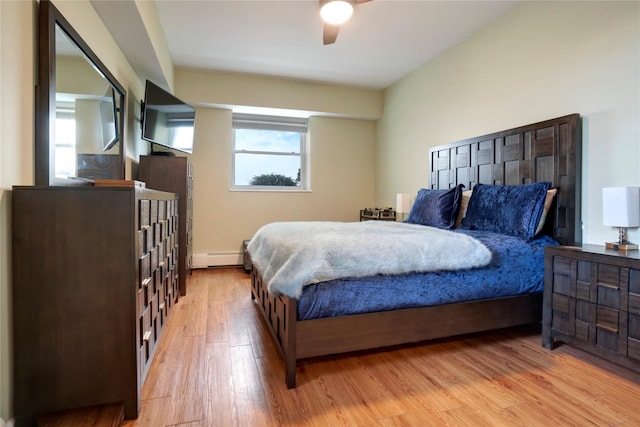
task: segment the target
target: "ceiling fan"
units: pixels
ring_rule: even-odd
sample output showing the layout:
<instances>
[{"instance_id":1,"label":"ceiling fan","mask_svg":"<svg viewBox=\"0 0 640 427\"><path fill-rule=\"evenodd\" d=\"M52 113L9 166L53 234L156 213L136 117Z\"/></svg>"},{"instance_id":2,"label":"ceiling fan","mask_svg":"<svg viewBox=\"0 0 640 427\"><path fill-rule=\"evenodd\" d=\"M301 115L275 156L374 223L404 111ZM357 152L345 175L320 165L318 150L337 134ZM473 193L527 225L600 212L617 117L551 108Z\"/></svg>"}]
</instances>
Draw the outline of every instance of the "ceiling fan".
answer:
<instances>
[{"instance_id":1,"label":"ceiling fan","mask_svg":"<svg viewBox=\"0 0 640 427\"><path fill-rule=\"evenodd\" d=\"M340 25L348 20L351 16L353 12L353 7L358 4L365 3L372 0L319 0L320 4L320 14L325 23L324 22L323 37L323 44L326 45L335 43L339 31Z\"/></svg>"}]
</instances>

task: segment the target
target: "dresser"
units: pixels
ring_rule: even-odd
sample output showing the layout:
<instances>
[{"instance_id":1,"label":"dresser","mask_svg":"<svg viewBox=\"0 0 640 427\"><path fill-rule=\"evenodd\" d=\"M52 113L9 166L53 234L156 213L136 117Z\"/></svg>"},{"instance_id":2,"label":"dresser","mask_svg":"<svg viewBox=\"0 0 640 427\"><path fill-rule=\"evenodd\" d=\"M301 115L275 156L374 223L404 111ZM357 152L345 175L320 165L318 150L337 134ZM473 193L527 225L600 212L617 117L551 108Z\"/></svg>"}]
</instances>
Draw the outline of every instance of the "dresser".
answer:
<instances>
[{"instance_id":1,"label":"dresser","mask_svg":"<svg viewBox=\"0 0 640 427\"><path fill-rule=\"evenodd\" d=\"M180 295L186 295L187 287L187 277L192 267L192 220L193 204L192 200L193 186L193 171L191 163L187 157L154 155L140 157L138 180L145 182L147 188L176 193L179 197L179 222L178 226L179 264L179 283Z\"/></svg>"},{"instance_id":2,"label":"dresser","mask_svg":"<svg viewBox=\"0 0 640 427\"><path fill-rule=\"evenodd\" d=\"M140 392L165 324L178 295L177 249L178 201L175 194L130 187L14 187L12 195L14 370L14 410L17 420L55 411L122 401L126 418L136 418L139 410Z\"/></svg>"},{"instance_id":3,"label":"dresser","mask_svg":"<svg viewBox=\"0 0 640 427\"><path fill-rule=\"evenodd\" d=\"M584 245L580 247L545 247L545 270L543 306L542 343L546 348L553 348L557 342L563 342L640 373L640 254L636 251L625 252L605 249L604 245Z\"/></svg>"}]
</instances>

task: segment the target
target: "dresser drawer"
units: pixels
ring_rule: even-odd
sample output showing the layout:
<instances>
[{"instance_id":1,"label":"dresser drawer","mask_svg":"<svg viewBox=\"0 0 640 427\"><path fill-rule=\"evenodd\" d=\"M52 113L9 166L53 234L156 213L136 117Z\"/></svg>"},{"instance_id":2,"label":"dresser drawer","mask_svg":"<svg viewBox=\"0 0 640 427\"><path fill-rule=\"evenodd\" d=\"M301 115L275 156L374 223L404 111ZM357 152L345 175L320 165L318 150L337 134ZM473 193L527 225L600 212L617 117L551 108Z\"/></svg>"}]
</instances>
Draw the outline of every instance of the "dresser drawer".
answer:
<instances>
[{"instance_id":1,"label":"dresser drawer","mask_svg":"<svg viewBox=\"0 0 640 427\"><path fill-rule=\"evenodd\" d=\"M151 224L151 200L139 200L139 229L143 229Z\"/></svg>"},{"instance_id":2,"label":"dresser drawer","mask_svg":"<svg viewBox=\"0 0 640 427\"><path fill-rule=\"evenodd\" d=\"M158 219L159 221L163 221L167 219L167 202L163 200L159 200L161 201L158 201Z\"/></svg>"},{"instance_id":3,"label":"dresser drawer","mask_svg":"<svg viewBox=\"0 0 640 427\"><path fill-rule=\"evenodd\" d=\"M628 338L627 349L628 347L628 356L629 358L640 362L640 340L638 339Z\"/></svg>"},{"instance_id":4,"label":"dresser drawer","mask_svg":"<svg viewBox=\"0 0 640 427\"><path fill-rule=\"evenodd\" d=\"M640 317L640 294L630 293L628 296L628 312L631 314L639 315Z\"/></svg>"},{"instance_id":5,"label":"dresser drawer","mask_svg":"<svg viewBox=\"0 0 640 427\"><path fill-rule=\"evenodd\" d=\"M628 337L635 339L640 340L640 315L631 313L628 313Z\"/></svg>"},{"instance_id":6,"label":"dresser drawer","mask_svg":"<svg viewBox=\"0 0 640 427\"><path fill-rule=\"evenodd\" d=\"M140 272L139 283L139 288L143 287L151 278L151 254L147 253L139 259L139 268Z\"/></svg>"}]
</instances>

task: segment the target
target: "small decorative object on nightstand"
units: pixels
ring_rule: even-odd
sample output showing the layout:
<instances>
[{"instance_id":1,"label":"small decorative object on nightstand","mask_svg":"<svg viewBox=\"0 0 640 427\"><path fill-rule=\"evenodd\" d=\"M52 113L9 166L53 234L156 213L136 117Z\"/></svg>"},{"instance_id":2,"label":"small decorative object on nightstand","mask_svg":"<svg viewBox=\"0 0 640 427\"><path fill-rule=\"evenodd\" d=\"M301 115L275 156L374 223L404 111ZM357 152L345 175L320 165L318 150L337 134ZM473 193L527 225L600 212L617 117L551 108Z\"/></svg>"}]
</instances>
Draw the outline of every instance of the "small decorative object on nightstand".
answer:
<instances>
[{"instance_id":1,"label":"small decorative object on nightstand","mask_svg":"<svg viewBox=\"0 0 640 427\"><path fill-rule=\"evenodd\" d=\"M627 252L608 249L601 245L584 245L580 247L560 246L549 246L545 248L544 263L544 286L542 332L542 345L551 349L556 342L563 342L640 373L640 254L636 251Z\"/></svg>"},{"instance_id":2,"label":"small decorative object on nightstand","mask_svg":"<svg viewBox=\"0 0 640 427\"><path fill-rule=\"evenodd\" d=\"M396 219L396 212L390 208L383 208L385 209L377 208L366 208L361 210L360 211L360 221L372 220L395 221Z\"/></svg>"},{"instance_id":3,"label":"small decorative object on nightstand","mask_svg":"<svg viewBox=\"0 0 640 427\"><path fill-rule=\"evenodd\" d=\"M603 189L603 221L604 225L619 227L619 237L617 242L606 242L606 248L625 251L638 249L638 245L628 241L626 235L626 227L640 227L640 187L607 187Z\"/></svg>"}]
</instances>

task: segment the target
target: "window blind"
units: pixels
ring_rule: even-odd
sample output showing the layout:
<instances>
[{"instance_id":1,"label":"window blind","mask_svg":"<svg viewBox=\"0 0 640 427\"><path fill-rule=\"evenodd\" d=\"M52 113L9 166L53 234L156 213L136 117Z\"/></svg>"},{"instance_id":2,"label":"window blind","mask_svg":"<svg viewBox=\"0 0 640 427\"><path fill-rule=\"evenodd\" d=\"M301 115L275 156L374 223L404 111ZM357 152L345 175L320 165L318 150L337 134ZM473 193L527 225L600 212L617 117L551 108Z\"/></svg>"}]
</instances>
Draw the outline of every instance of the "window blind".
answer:
<instances>
[{"instance_id":1,"label":"window blind","mask_svg":"<svg viewBox=\"0 0 640 427\"><path fill-rule=\"evenodd\" d=\"M232 115L232 122L233 128L267 130L276 130L306 133L308 120L305 118L286 117L244 114L237 113Z\"/></svg>"}]
</instances>

